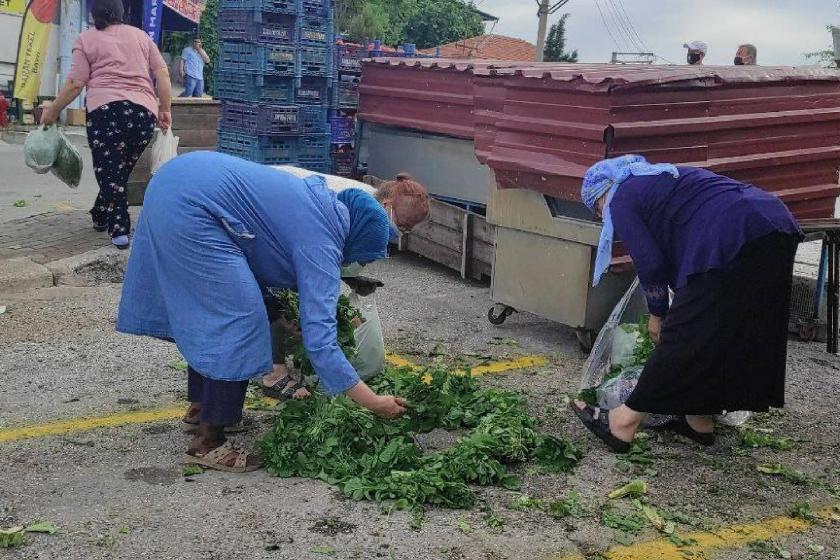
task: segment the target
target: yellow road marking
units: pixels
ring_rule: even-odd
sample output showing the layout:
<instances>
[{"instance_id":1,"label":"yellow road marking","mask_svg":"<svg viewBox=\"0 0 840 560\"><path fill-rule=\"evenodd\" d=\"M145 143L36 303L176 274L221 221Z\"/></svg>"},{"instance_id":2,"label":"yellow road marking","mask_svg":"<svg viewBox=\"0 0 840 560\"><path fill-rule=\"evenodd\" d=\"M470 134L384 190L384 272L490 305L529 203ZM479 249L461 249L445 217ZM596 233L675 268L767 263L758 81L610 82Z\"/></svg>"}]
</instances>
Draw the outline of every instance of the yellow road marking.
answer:
<instances>
[{"instance_id":1,"label":"yellow road marking","mask_svg":"<svg viewBox=\"0 0 840 560\"><path fill-rule=\"evenodd\" d=\"M708 553L723 549L736 549L750 542L773 539L792 534L806 532L814 523L807 520L782 516L751 523L728 526L712 532L698 532L679 535L685 539L695 541L690 545L679 547L664 538L625 546L615 546L601 554L605 560L685 560L689 558L702 558ZM821 518L830 519L837 505L821 509L817 514ZM554 557L554 560L585 560L582 555Z\"/></svg>"},{"instance_id":2,"label":"yellow road marking","mask_svg":"<svg viewBox=\"0 0 840 560\"><path fill-rule=\"evenodd\" d=\"M494 362L484 365L471 368L469 372L471 376L475 377L483 375L504 373L516 370L542 366L548 363L548 360L541 356L535 355L525 356L509 360ZM422 367L397 355L388 353L386 356L386 362L395 367L410 367L418 370Z\"/></svg>"},{"instance_id":3,"label":"yellow road marking","mask_svg":"<svg viewBox=\"0 0 840 560\"><path fill-rule=\"evenodd\" d=\"M0 430L0 443L26 439L38 438L75 433L100 428L120 426L134 424L157 422L178 417L184 414L184 405L179 405L158 409L115 414L95 417L79 418Z\"/></svg>"},{"instance_id":4,"label":"yellow road marking","mask_svg":"<svg viewBox=\"0 0 840 560\"><path fill-rule=\"evenodd\" d=\"M185 402L178 405L157 409L121 413L92 417L77 418L19 427L0 429L0 443L29 439L71 434L101 428L158 422L179 418L184 414ZM473 376L491 373L499 373L545 364L546 360L538 356L527 356L522 358L480 366L471 370ZM388 353L385 360L393 366L418 368L419 366L397 355ZM274 399L264 398L260 403L269 406L278 402Z\"/></svg>"},{"instance_id":5,"label":"yellow road marking","mask_svg":"<svg viewBox=\"0 0 840 560\"><path fill-rule=\"evenodd\" d=\"M525 356L506 361L495 362L485 365L472 368L470 372L473 377L489 374L498 374L516 370L542 366L548 363L548 360L540 356L532 355L534 356Z\"/></svg>"}]
</instances>

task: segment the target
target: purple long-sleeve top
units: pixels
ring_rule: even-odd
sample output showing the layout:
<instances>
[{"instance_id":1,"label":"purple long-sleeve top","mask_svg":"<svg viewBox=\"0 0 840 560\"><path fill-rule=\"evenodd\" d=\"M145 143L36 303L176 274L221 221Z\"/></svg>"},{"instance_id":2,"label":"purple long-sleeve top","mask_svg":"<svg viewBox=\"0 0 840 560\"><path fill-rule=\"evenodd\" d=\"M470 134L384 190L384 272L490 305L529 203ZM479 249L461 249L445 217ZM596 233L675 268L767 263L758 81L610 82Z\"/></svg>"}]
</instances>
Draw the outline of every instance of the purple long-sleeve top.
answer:
<instances>
[{"instance_id":1,"label":"purple long-sleeve top","mask_svg":"<svg viewBox=\"0 0 840 560\"><path fill-rule=\"evenodd\" d=\"M664 174L656 176L632 176L623 182L614 194L610 207L616 235L627 247L645 292L650 313L664 318L668 309L668 288L677 290L687 284L691 275L724 268L735 259L741 248L751 241L774 232L802 235L798 224L785 205L776 197L758 188L700 168L678 167L679 178Z\"/></svg>"}]
</instances>

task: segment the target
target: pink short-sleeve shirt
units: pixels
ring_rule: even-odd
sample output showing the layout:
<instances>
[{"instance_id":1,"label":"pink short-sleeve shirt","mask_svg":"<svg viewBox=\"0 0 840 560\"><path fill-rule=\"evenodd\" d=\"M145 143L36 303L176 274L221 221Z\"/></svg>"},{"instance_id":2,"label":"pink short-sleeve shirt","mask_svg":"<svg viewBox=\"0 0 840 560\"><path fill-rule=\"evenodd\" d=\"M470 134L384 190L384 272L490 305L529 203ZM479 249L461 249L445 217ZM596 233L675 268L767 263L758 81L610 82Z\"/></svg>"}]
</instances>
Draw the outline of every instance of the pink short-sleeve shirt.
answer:
<instances>
[{"instance_id":1,"label":"pink short-sleeve shirt","mask_svg":"<svg viewBox=\"0 0 840 560\"><path fill-rule=\"evenodd\" d=\"M148 35L138 28L123 24L116 24L101 30L91 29L82 33L77 39L72 50L72 65L68 78L87 84L86 106L88 111L92 111L110 102L122 100L130 101L146 108L157 117L158 103L153 87L152 76L166 65L157 47Z\"/></svg>"}]
</instances>

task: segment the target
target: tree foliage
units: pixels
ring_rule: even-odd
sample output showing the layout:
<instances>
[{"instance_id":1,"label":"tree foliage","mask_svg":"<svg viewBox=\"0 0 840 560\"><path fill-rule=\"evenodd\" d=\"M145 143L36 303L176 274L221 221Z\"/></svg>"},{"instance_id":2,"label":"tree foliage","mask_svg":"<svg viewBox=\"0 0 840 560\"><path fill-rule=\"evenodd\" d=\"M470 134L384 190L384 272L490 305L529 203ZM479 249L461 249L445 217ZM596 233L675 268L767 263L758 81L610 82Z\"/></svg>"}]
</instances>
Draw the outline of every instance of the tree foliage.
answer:
<instances>
[{"instance_id":1,"label":"tree foliage","mask_svg":"<svg viewBox=\"0 0 840 560\"><path fill-rule=\"evenodd\" d=\"M571 14L567 13L562 16L558 22L552 25L549 32L545 43L544 52L544 61L549 62L565 62L574 63L578 62L578 51L566 52L566 21Z\"/></svg>"},{"instance_id":2,"label":"tree foliage","mask_svg":"<svg viewBox=\"0 0 840 560\"><path fill-rule=\"evenodd\" d=\"M205 8L201 16L199 26L199 35L202 41L202 46L210 59L210 63L204 66L205 91L212 93L214 92L213 73L213 68L217 65L219 50L219 40L216 22L217 18L218 0L206 0Z\"/></svg>"},{"instance_id":3,"label":"tree foliage","mask_svg":"<svg viewBox=\"0 0 840 560\"><path fill-rule=\"evenodd\" d=\"M361 42L367 39L381 39L384 44L394 46L406 43L415 43L419 49L428 48L482 34L483 26L480 17L471 5L461 0L337 0L336 5L336 19L340 31L348 34L353 41Z\"/></svg>"}]
</instances>

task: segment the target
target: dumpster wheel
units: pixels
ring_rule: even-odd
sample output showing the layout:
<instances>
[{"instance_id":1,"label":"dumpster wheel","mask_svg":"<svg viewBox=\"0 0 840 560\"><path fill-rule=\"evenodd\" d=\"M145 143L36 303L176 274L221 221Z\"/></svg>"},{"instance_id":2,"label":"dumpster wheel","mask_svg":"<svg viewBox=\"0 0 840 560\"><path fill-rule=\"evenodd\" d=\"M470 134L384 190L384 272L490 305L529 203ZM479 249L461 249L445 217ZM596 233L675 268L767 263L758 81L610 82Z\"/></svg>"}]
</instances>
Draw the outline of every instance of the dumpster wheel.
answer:
<instances>
[{"instance_id":1,"label":"dumpster wheel","mask_svg":"<svg viewBox=\"0 0 840 560\"><path fill-rule=\"evenodd\" d=\"M507 317L516 312L514 308L504 305L493 305L488 311L487 315L488 321L492 324L497 326L503 324L507 318ZM496 312L496 308L502 306L502 310L497 314Z\"/></svg>"},{"instance_id":2,"label":"dumpster wheel","mask_svg":"<svg viewBox=\"0 0 840 560\"><path fill-rule=\"evenodd\" d=\"M593 330L584 328L577 328L575 332L580 348L584 353L588 354L591 352L595 339L595 333Z\"/></svg>"}]
</instances>

